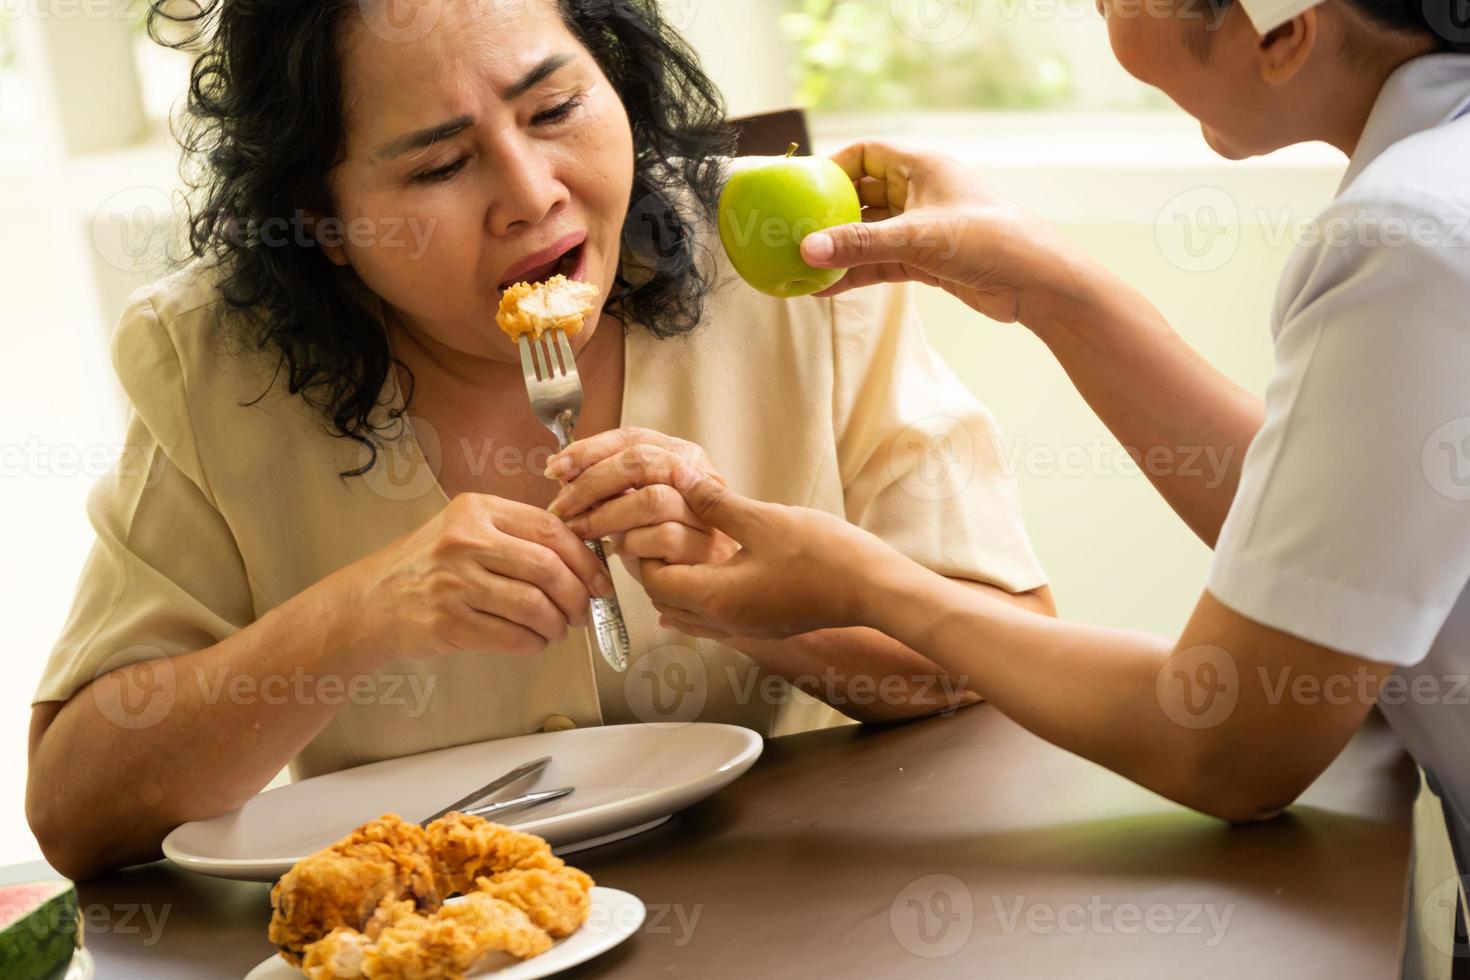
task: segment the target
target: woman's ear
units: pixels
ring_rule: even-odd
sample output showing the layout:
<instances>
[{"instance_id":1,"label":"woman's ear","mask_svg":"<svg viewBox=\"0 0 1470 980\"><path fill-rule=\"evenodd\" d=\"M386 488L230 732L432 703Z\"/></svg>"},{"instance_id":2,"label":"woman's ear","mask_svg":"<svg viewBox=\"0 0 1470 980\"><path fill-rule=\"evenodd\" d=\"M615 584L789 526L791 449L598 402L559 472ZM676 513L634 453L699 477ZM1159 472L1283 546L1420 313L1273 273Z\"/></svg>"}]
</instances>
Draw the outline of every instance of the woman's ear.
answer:
<instances>
[{"instance_id":1,"label":"woman's ear","mask_svg":"<svg viewBox=\"0 0 1470 980\"><path fill-rule=\"evenodd\" d=\"M345 239L340 219L314 211L308 210L303 213L306 230L328 260L339 267L348 268L350 262L343 246Z\"/></svg>"},{"instance_id":2,"label":"woman's ear","mask_svg":"<svg viewBox=\"0 0 1470 980\"><path fill-rule=\"evenodd\" d=\"M1277 86L1285 84L1297 76L1309 59L1315 48L1318 39L1319 21L1317 8L1310 8L1271 32L1261 39L1258 50L1258 65L1262 78L1268 85Z\"/></svg>"}]
</instances>

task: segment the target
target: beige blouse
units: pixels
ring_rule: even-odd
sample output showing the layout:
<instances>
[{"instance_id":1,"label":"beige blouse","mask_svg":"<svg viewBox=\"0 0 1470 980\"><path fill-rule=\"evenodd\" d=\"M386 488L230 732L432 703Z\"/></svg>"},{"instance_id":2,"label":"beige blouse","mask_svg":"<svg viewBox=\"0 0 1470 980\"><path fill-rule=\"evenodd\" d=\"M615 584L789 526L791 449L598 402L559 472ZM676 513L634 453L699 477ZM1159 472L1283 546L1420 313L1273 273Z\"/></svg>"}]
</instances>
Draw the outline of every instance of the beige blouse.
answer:
<instances>
[{"instance_id":1,"label":"beige blouse","mask_svg":"<svg viewBox=\"0 0 1470 980\"><path fill-rule=\"evenodd\" d=\"M328 574L422 525L447 503L431 463L451 451L420 425L387 442L379 468L360 478L339 477L362 462L361 447L329 435L317 413L273 378L273 359L237 349L220 325L220 303L207 273L189 268L134 295L114 334L113 363L132 406L124 462L94 487L88 509L98 537L34 701L67 700L103 672L152 658L159 697L138 702L139 717L166 709L169 684L183 684L166 658L213 645ZM943 574L1022 592L1046 583L1022 525L1013 483L1002 467L998 426L925 343L906 288L877 288L828 299L776 300L745 287L723 259L701 326L682 338L662 341L636 326L627 332L622 424L659 430L702 445L733 487L756 498L823 509L867 528L919 562ZM433 661L404 660L376 675L339 682L300 675L240 689L208 674L197 679L218 697L335 698L342 708L291 765L295 778L458 744L576 726L628 723L728 722L773 736L843 723L842 714L760 671L737 650L663 629L640 586L614 561L612 570L632 638L633 666L621 676L606 666L585 629L534 659L471 652Z\"/></svg>"}]
</instances>

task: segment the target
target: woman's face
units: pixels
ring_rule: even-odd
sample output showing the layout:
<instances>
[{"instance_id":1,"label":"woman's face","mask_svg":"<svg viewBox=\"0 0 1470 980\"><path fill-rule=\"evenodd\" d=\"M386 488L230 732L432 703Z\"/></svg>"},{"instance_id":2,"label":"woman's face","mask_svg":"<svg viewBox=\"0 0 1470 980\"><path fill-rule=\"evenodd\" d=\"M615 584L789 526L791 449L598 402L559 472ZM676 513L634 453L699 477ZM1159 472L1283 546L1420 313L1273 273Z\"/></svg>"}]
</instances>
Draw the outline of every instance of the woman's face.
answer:
<instances>
[{"instance_id":1,"label":"woman's face","mask_svg":"<svg viewBox=\"0 0 1470 980\"><path fill-rule=\"evenodd\" d=\"M589 52L563 23L555 0L421 0L409 26L432 24L432 29L400 29L373 11L386 0L369 0L345 22L340 39L345 113L345 159L328 178L343 243L328 253L351 267L409 328L455 352L503 361L519 360L515 347L494 324L503 286L521 280L544 280L557 272L598 285L605 299L614 282L633 177L633 143L628 118L617 93ZM600 310L573 343L580 350L595 331Z\"/></svg>"}]
</instances>

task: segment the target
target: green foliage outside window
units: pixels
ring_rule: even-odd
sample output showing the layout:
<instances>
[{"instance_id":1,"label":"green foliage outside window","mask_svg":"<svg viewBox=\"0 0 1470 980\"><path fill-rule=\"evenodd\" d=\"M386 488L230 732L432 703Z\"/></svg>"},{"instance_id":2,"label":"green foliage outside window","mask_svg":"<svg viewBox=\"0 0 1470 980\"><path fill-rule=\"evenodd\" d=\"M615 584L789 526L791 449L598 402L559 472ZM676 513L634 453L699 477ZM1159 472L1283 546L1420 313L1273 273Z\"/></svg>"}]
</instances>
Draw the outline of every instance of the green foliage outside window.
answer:
<instances>
[{"instance_id":1,"label":"green foliage outside window","mask_svg":"<svg viewBox=\"0 0 1470 980\"><path fill-rule=\"evenodd\" d=\"M817 111L1024 110L1067 108L1137 109L1159 107L1164 101L1122 75L1107 52L1106 28L1095 10L1095 0L780 0L779 26L796 59L796 82L801 103Z\"/></svg>"},{"instance_id":2,"label":"green foliage outside window","mask_svg":"<svg viewBox=\"0 0 1470 980\"><path fill-rule=\"evenodd\" d=\"M891 0L785 0L780 22L782 33L798 52L798 87L803 103L815 109L861 110L913 109L916 105L939 110L976 107L1033 108L1064 100L1070 91L1071 80L1067 65L1053 56L1026 56L1005 31L981 31L973 21L959 37L938 43L905 33L897 22Z\"/></svg>"},{"instance_id":3,"label":"green foliage outside window","mask_svg":"<svg viewBox=\"0 0 1470 980\"><path fill-rule=\"evenodd\" d=\"M15 31L11 16L0 14L0 71L11 69L15 66Z\"/></svg>"}]
</instances>

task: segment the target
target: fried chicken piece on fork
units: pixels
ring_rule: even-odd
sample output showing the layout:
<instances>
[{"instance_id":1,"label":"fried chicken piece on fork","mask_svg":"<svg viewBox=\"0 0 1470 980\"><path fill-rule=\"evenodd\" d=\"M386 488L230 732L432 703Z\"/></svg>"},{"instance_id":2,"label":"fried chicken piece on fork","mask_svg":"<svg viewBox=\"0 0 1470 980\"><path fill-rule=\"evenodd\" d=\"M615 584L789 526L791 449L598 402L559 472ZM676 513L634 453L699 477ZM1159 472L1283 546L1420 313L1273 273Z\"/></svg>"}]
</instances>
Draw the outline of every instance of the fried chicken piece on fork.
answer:
<instances>
[{"instance_id":1,"label":"fried chicken piece on fork","mask_svg":"<svg viewBox=\"0 0 1470 980\"><path fill-rule=\"evenodd\" d=\"M539 341L546 330L562 330L571 338L581 331L588 316L596 307L601 291L595 284L568 279L565 275L557 275L544 282L532 283L520 282L505 290L497 314L497 323L514 341L527 334Z\"/></svg>"}]
</instances>

